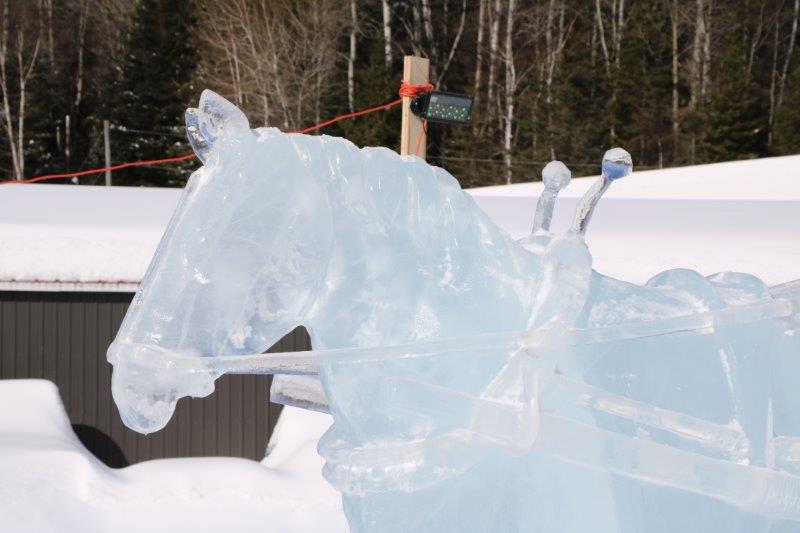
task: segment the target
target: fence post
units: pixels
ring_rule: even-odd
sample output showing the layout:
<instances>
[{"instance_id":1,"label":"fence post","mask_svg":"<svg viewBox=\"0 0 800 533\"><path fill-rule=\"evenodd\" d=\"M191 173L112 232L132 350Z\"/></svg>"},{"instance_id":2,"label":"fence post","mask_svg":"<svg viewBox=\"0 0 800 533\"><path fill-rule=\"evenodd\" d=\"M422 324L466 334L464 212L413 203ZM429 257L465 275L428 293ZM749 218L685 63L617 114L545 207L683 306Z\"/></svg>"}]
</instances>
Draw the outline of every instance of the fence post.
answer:
<instances>
[{"instance_id":1,"label":"fence post","mask_svg":"<svg viewBox=\"0 0 800 533\"><path fill-rule=\"evenodd\" d=\"M416 155L425 160L426 154L426 145L427 141L422 119L411 112L411 104L412 98L403 96L402 107L401 142L400 155ZM404 64L403 79L407 84L416 85L421 85L429 82L429 59L413 56L404 56Z\"/></svg>"}]
</instances>

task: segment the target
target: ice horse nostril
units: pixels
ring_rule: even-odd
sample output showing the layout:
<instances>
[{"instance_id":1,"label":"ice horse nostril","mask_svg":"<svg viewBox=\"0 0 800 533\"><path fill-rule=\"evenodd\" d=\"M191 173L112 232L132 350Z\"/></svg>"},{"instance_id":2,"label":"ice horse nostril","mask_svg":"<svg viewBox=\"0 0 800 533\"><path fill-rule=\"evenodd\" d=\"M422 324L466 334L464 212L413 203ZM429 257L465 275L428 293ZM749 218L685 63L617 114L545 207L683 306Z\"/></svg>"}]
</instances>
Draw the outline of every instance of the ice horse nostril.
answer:
<instances>
[{"instance_id":1,"label":"ice horse nostril","mask_svg":"<svg viewBox=\"0 0 800 533\"><path fill-rule=\"evenodd\" d=\"M128 427L142 434L149 434L164 428L169 421L173 413L178 399L168 390L160 390L155 381L142 373L115 366L112 376L112 394L124 424Z\"/></svg>"},{"instance_id":2,"label":"ice horse nostril","mask_svg":"<svg viewBox=\"0 0 800 533\"><path fill-rule=\"evenodd\" d=\"M112 383L112 394L122 419L126 426L140 433L147 434L160 430L166 426L174 412L178 400L183 397L205 397L214 391L214 382L220 374L210 369L184 366L187 359L186 354L175 354L153 346L114 342L109 349L108 360L113 364Z\"/></svg>"}]
</instances>

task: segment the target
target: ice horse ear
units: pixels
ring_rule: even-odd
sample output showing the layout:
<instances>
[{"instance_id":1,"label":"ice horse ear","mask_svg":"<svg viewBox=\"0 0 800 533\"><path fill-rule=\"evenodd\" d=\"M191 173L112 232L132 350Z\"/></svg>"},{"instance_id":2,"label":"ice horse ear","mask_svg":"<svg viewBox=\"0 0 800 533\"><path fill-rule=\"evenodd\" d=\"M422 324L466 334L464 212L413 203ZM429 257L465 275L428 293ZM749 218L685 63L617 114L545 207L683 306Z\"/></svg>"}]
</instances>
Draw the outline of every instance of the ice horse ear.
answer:
<instances>
[{"instance_id":1,"label":"ice horse ear","mask_svg":"<svg viewBox=\"0 0 800 533\"><path fill-rule=\"evenodd\" d=\"M222 140L235 139L250 132L249 122L244 114L233 104L213 91L203 90L198 108L188 108L185 114L185 120L188 140L198 158L205 164L208 160L211 149Z\"/></svg>"}]
</instances>

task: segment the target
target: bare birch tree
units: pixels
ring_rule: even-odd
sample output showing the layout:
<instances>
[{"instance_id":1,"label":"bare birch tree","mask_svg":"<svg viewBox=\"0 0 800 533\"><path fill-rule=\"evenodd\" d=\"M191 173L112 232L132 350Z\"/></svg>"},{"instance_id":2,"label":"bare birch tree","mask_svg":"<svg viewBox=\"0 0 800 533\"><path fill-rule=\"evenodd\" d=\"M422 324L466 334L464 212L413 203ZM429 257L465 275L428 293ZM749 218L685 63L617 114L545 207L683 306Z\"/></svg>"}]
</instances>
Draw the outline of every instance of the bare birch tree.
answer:
<instances>
[{"instance_id":1,"label":"bare birch tree","mask_svg":"<svg viewBox=\"0 0 800 533\"><path fill-rule=\"evenodd\" d=\"M489 41L489 69L487 81L486 123L493 120L495 104L495 87L496 73L499 56L499 43L500 21L502 14L502 0L494 0L494 5L491 14L491 23Z\"/></svg>"},{"instance_id":2,"label":"bare birch tree","mask_svg":"<svg viewBox=\"0 0 800 533\"><path fill-rule=\"evenodd\" d=\"M348 60L348 103L350 112L353 112L355 108L354 103L355 81L355 65L357 54L357 42L358 20L356 0L350 0L350 9L351 23L349 41L350 46Z\"/></svg>"},{"instance_id":3,"label":"bare birch tree","mask_svg":"<svg viewBox=\"0 0 800 533\"><path fill-rule=\"evenodd\" d=\"M610 0L610 17L606 12L603 5L603 0L595 0L595 16L598 38L602 50L605 70L611 84L611 107L617 102L617 94L616 83L613 78L619 74L620 59L624 32L627 24L626 10L626 0ZM610 138L613 143L616 139L616 127L612 120L609 129ZM610 31L610 37L606 36L606 25Z\"/></svg>"},{"instance_id":4,"label":"bare birch tree","mask_svg":"<svg viewBox=\"0 0 800 533\"><path fill-rule=\"evenodd\" d=\"M84 73L84 56L86 37L87 23L89 16L90 0L83 0L79 15L78 34L77 52L78 56L77 62L75 88L75 95L74 104L76 109L79 108L83 97Z\"/></svg>"},{"instance_id":5,"label":"bare birch tree","mask_svg":"<svg viewBox=\"0 0 800 533\"><path fill-rule=\"evenodd\" d=\"M482 88L483 54L483 47L486 12L486 4L487 0L479 0L479 6L477 26L476 49L475 55L476 61L474 75L474 99L473 108L477 111L479 105ZM477 120L473 126L477 128Z\"/></svg>"},{"instance_id":6,"label":"bare birch tree","mask_svg":"<svg viewBox=\"0 0 800 533\"><path fill-rule=\"evenodd\" d=\"M710 70L710 39L708 30L710 6L711 0L695 0L695 20L691 59L689 71L690 79L690 94L689 107L696 120L697 114L700 108L705 105L710 84L709 74ZM694 164L695 160L697 139L697 125L692 130L690 152L690 163Z\"/></svg>"},{"instance_id":7,"label":"bare birch tree","mask_svg":"<svg viewBox=\"0 0 800 533\"><path fill-rule=\"evenodd\" d=\"M514 35L514 24L516 13L516 0L508 0L506 17L506 29L504 53L505 79L504 89L505 95L504 133L503 151L506 183L510 184L513 178L512 163L512 157L515 95L517 87L517 80L514 62L514 51L513 47Z\"/></svg>"},{"instance_id":8,"label":"bare birch tree","mask_svg":"<svg viewBox=\"0 0 800 533\"><path fill-rule=\"evenodd\" d=\"M791 26L790 35L781 71L777 101L777 108L779 108L783 105L785 85L797 36L798 28L798 24L800 16L800 0L794 0L793 12Z\"/></svg>"},{"instance_id":9,"label":"bare birch tree","mask_svg":"<svg viewBox=\"0 0 800 533\"><path fill-rule=\"evenodd\" d=\"M680 68L680 59L679 40L681 20L681 13L679 0L671 0L670 10L671 34L671 80L672 84L671 93L671 104L672 138L673 150L672 155L674 161L678 158L680 138L680 121L679 98Z\"/></svg>"},{"instance_id":10,"label":"bare birch tree","mask_svg":"<svg viewBox=\"0 0 800 533\"><path fill-rule=\"evenodd\" d=\"M780 17L776 15L774 24L771 69L770 77L769 100L768 123L768 145L772 143L774 121L776 102L776 91L778 80L778 57L780 37Z\"/></svg>"},{"instance_id":11,"label":"bare birch tree","mask_svg":"<svg viewBox=\"0 0 800 533\"><path fill-rule=\"evenodd\" d=\"M385 61L387 70L390 69L392 61L392 30L391 26L392 18L392 13L389 0L382 0L382 17L383 27L384 47Z\"/></svg>"},{"instance_id":12,"label":"bare birch tree","mask_svg":"<svg viewBox=\"0 0 800 533\"><path fill-rule=\"evenodd\" d=\"M454 39L450 45L448 53L441 68L436 79L436 84L440 85L445 78L457 51L463 35L466 21L467 4L467 0L462 0L461 8L461 12Z\"/></svg>"},{"instance_id":13,"label":"bare birch tree","mask_svg":"<svg viewBox=\"0 0 800 533\"><path fill-rule=\"evenodd\" d=\"M432 79L439 79L438 70L439 52L433 29L433 16L430 4L430 0L420 0L422 8L421 12L425 38L428 55L432 60L430 67L430 74Z\"/></svg>"},{"instance_id":14,"label":"bare birch tree","mask_svg":"<svg viewBox=\"0 0 800 533\"><path fill-rule=\"evenodd\" d=\"M352 29L351 24L341 24L342 20L352 20L351 4L335 0L285 0L278 2L267 0L203 0L205 9L201 10L201 24L208 30L200 34L201 59L200 72L216 90L232 99L241 94L242 107L249 113L262 116L265 124L278 125L285 129L297 128L321 117L322 101L336 90L331 83L342 55L337 43Z\"/></svg>"},{"instance_id":15,"label":"bare birch tree","mask_svg":"<svg viewBox=\"0 0 800 533\"><path fill-rule=\"evenodd\" d=\"M3 2L2 19L0 23L0 93L2 91L4 127L11 156L14 179L23 180L25 175L25 122L27 110L27 87L36 66L42 37L42 27L40 13L33 17L31 13L10 13L9 2ZM34 21L39 21L34 38L29 38L30 29L28 25ZM16 97L16 107L12 103Z\"/></svg>"}]
</instances>

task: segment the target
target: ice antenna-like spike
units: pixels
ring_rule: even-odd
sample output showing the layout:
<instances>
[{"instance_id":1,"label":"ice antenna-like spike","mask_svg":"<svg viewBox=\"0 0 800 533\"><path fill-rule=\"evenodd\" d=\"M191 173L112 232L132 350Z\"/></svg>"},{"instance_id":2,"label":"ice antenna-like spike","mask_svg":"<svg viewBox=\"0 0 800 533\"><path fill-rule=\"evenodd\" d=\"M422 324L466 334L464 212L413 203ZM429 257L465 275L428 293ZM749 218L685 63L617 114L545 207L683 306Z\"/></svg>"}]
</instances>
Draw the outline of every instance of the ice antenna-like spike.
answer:
<instances>
[{"instance_id":1,"label":"ice antenna-like spike","mask_svg":"<svg viewBox=\"0 0 800 533\"><path fill-rule=\"evenodd\" d=\"M569 185L571 178L571 172L562 162L555 160L548 163L542 171L542 180L544 184L544 189L538 201L533 223L532 234L544 231L549 231L555 204L559 192Z\"/></svg>"},{"instance_id":2,"label":"ice antenna-like spike","mask_svg":"<svg viewBox=\"0 0 800 533\"><path fill-rule=\"evenodd\" d=\"M211 149L218 140L225 138L232 138L250 131L249 122L244 114L233 104L213 91L204 90L201 96L198 108L188 108L185 114L185 120L188 140L198 158L205 164Z\"/></svg>"},{"instance_id":3,"label":"ice antenna-like spike","mask_svg":"<svg viewBox=\"0 0 800 533\"><path fill-rule=\"evenodd\" d=\"M617 147L609 150L604 154L602 165L602 172L601 176L584 195L577 208L571 229L574 233L584 236L594 211L599 200L613 182L630 174L632 170L632 162L631 155L624 149Z\"/></svg>"}]
</instances>

